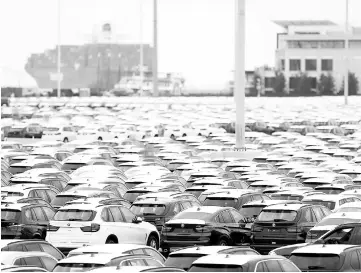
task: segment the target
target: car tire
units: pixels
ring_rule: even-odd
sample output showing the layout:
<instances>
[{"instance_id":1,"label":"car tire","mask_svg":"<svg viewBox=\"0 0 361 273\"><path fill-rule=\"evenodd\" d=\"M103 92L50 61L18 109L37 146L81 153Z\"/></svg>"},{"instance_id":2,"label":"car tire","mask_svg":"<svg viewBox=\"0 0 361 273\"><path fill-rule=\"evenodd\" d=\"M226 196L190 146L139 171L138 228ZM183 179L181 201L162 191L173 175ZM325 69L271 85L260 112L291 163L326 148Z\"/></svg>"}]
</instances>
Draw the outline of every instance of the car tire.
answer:
<instances>
[{"instance_id":1,"label":"car tire","mask_svg":"<svg viewBox=\"0 0 361 273\"><path fill-rule=\"evenodd\" d=\"M65 143L67 143L69 141L67 137L65 137L63 141Z\"/></svg>"},{"instance_id":2,"label":"car tire","mask_svg":"<svg viewBox=\"0 0 361 273\"><path fill-rule=\"evenodd\" d=\"M220 238L217 243L217 245L222 246L228 246L229 244L228 245L228 240L225 238Z\"/></svg>"},{"instance_id":3,"label":"car tire","mask_svg":"<svg viewBox=\"0 0 361 273\"><path fill-rule=\"evenodd\" d=\"M98 141L102 141L103 140L102 137L98 137Z\"/></svg>"},{"instance_id":4,"label":"car tire","mask_svg":"<svg viewBox=\"0 0 361 273\"><path fill-rule=\"evenodd\" d=\"M148 239L147 242L147 246L149 246L157 250L159 249L159 241L156 236L151 234Z\"/></svg>"},{"instance_id":5,"label":"car tire","mask_svg":"<svg viewBox=\"0 0 361 273\"><path fill-rule=\"evenodd\" d=\"M105 244L117 244L118 242L116 238L117 237L109 236L106 240Z\"/></svg>"}]
</instances>

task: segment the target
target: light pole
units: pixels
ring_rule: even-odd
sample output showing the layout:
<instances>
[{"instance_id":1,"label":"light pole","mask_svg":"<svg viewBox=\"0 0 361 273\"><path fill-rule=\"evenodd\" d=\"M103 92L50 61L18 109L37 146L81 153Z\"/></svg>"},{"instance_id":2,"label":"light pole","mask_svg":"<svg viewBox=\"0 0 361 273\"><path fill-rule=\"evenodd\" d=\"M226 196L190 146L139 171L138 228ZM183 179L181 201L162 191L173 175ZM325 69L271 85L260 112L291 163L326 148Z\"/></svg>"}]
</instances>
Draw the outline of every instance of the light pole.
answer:
<instances>
[{"instance_id":1,"label":"light pole","mask_svg":"<svg viewBox=\"0 0 361 273\"><path fill-rule=\"evenodd\" d=\"M158 50L157 45L158 47L158 40L157 42L158 36L157 30L158 32L157 25L157 0L154 0L153 9L153 53L152 70L153 92L153 96L158 97L159 93L158 86Z\"/></svg>"},{"instance_id":2,"label":"light pole","mask_svg":"<svg viewBox=\"0 0 361 273\"><path fill-rule=\"evenodd\" d=\"M57 3L58 4L57 7L57 28L58 26L57 35L57 97L60 97L61 95L61 58L60 41L60 36L61 38L60 32L61 34L60 19L61 15L60 8L61 8L60 4L60 0L58 0Z\"/></svg>"},{"instance_id":3,"label":"light pole","mask_svg":"<svg viewBox=\"0 0 361 273\"><path fill-rule=\"evenodd\" d=\"M349 75L348 77L349 71L349 55L349 40L348 36L349 32L348 18L349 16L348 12L349 8L349 2L350 1L346 0L346 4L345 21L345 67L344 86L344 93L345 105L349 104L348 103L349 83Z\"/></svg>"},{"instance_id":4,"label":"light pole","mask_svg":"<svg viewBox=\"0 0 361 273\"><path fill-rule=\"evenodd\" d=\"M142 0L138 0L140 1L140 38L140 63L139 67L140 79L140 91L139 89L140 94L142 94L143 88L144 75L143 74L143 65L144 61L143 52L143 15L143 9L142 4L143 6Z\"/></svg>"},{"instance_id":5,"label":"light pole","mask_svg":"<svg viewBox=\"0 0 361 273\"><path fill-rule=\"evenodd\" d=\"M234 96L236 107L236 121L235 125L236 137L236 142L235 151L245 151L245 85L245 0L235 0L235 7L236 11L235 22L235 60L234 83Z\"/></svg>"}]
</instances>

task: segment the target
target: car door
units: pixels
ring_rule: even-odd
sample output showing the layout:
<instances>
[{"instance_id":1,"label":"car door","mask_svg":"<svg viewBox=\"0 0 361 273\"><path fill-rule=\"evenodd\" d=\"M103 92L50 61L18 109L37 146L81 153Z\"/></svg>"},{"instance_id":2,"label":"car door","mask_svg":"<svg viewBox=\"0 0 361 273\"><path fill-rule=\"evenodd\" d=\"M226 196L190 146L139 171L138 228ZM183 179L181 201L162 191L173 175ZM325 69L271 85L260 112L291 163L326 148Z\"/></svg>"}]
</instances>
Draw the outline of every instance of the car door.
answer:
<instances>
[{"instance_id":1,"label":"car door","mask_svg":"<svg viewBox=\"0 0 361 273\"><path fill-rule=\"evenodd\" d=\"M130 237L136 243L146 244L148 235L150 232L149 227L153 225L143 221L139 223L133 223L133 219L134 220L136 216L127 208L122 206L120 206L118 207L121 212L123 216L124 222L124 226L125 226L129 229L131 234Z\"/></svg>"},{"instance_id":2,"label":"car door","mask_svg":"<svg viewBox=\"0 0 361 273\"><path fill-rule=\"evenodd\" d=\"M232 219L232 223L230 225L226 225L232 230L231 235L232 240L237 244L246 243L244 242L249 242L250 238L250 230L246 228L246 220L244 216L240 214L237 210L232 209L228 210L227 210L230 215ZM223 218L226 216L222 214Z\"/></svg>"},{"instance_id":3,"label":"car door","mask_svg":"<svg viewBox=\"0 0 361 273\"><path fill-rule=\"evenodd\" d=\"M38 230L40 235L43 236L46 230L46 228L49 222L46 215L45 214L41 207L42 206L35 206L31 209L36 219L36 222L38 226ZM44 237L46 236L42 237L40 238L46 238Z\"/></svg>"}]
</instances>

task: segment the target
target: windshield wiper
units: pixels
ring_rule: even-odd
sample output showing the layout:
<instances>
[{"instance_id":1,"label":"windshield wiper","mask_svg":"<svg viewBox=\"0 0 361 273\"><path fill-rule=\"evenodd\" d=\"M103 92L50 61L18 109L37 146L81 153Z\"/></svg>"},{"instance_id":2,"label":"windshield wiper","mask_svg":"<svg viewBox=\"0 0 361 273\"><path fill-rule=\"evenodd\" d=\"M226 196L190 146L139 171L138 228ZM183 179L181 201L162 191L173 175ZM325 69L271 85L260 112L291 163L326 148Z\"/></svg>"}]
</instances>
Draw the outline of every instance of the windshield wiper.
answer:
<instances>
[{"instance_id":1,"label":"windshield wiper","mask_svg":"<svg viewBox=\"0 0 361 273\"><path fill-rule=\"evenodd\" d=\"M143 213L144 216L149 215L157 215L154 213Z\"/></svg>"},{"instance_id":2,"label":"windshield wiper","mask_svg":"<svg viewBox=\"0 0 361 273\"><path fill-rule=\"evenodd\" d=\"M308 266L308 269L325 269L325 267L321 266Z\"/></svg>"},{"instance_id":3,"label":"windshield wiper","mask_svg":"<svg viewBox=\"0 0 361 273\"><path fill-rule=\"evenodd\" d=\"M273 219L274 222L281 222L286 221L288 220L282 219Z\"/></svg>"},{"instance_id":4,"label":"windshield wiper","mask_svg":"<svg viewBox=\"0 0 361 273\"><path fill-rule=\"evenodd\" d=\"M85 221L83 219L75 218L72 218L68 219L68 221Z\"/></svg>"}]
</instances>

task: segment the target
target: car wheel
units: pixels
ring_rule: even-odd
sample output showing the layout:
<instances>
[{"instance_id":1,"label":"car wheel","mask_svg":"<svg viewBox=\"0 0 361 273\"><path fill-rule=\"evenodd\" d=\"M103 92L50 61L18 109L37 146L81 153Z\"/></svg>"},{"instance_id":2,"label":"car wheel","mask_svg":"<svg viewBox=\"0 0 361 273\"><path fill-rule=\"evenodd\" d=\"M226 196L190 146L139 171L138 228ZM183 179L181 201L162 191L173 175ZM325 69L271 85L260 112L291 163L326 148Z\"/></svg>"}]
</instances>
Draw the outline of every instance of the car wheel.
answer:
<instances>
[{"instance_id":1,"label":"car wheel","mask_svg":"<svg viewBox=\"0 0 361 273\"><path fill-rule=\"evenodd\" d=\"M158 249L159 247L159 243L156 237L157 236L151 235L150 235L147 242L147 245L155 249Z\"/></svg>"},{"instance_id":2,"label":"car wheel","mask_svg":"<svg viewBox=\"0 0 361 273\"><path fill-rule=\"evenodd\" d=\"M103 140L102 137L98 137L98 141L102 141Z\"/></svg>"},{"instance_id":3,"label":"car wheel","mask_svg":"<svg viewBox=\"0 0 361 273\"><path fill-rule=\"evenodd\" d=\"M116 239L112 237L108 237L105 243L106 244L117 244L117 243Z\"/></svg>"},{"instance_id":4,"label":"car wheel","mask_svg":"<svg viewBox=\"0 0 361 273\"><path fill-rule=\"evenodd\" d=\"M222 238L220 238L217 244L217 245L222 246L228 246L228 243L226 239Z\"/></svg>"},{"instance_id":5,"label":"car wheel","mask_svg":"<svg viewBox=\"0 0 361 273\"><path fill-rule=\"evenodd\" d=\"M65 143L67 143L69 141L67 137L65 137L63 141Z\"/></svg>"}]
</instances>

